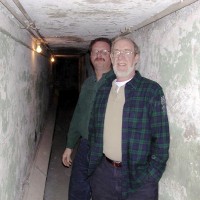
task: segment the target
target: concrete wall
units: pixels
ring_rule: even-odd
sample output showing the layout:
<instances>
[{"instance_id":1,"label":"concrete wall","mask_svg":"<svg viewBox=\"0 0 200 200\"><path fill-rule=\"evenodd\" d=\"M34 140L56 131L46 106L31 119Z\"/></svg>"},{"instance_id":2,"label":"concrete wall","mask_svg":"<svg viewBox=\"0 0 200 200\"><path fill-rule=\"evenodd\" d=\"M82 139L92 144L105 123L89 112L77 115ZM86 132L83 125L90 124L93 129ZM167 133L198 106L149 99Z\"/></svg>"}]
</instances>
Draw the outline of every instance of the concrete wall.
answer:
<instances>
[{"instance_id":1,"label":"concrete wall","mask_svg":"<svg viewBox=\"0 0 200 200\"><path fill-rule=\"evenodd\" d=\"M159 200L196 200L200 198L200 111L200 13L200 1L197 2L163 18L153 23L134 32L130 37L135 39L141 50L141 59L138 68L142 75L160 83L164 90L167 101L171 135L170 156L166 170L160 182L160 196Z\"/></svg>"},{"instance_id":2,"label":"concrete wall","mask_svg":"<svg viewBox=\"0 0 200 200\"><path fill-rule=\"evenodd\" d=\"M34 46L34 40L26 29L22 29L19 24L0 3L0 200L12 200L21 198L23 185L26 183L26 179L36 151L43 127L47 109L49 103L48 100L49 91L48 80L50 68L49 59L42 55L38 54L33 50Z\"/></svg>"}]
</instances>

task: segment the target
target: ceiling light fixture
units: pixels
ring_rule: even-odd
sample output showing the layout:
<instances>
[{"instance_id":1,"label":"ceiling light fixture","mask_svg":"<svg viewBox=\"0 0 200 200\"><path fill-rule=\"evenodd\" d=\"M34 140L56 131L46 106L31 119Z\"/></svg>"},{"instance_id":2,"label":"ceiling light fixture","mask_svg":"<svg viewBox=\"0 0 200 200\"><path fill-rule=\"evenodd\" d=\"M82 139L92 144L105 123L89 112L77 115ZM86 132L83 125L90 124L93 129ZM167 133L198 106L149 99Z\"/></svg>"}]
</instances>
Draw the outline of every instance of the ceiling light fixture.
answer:
<instances>
[{"instance_id":1,"label":"ceiling light fixture","mask_svg":"<svg viewBox=\"0 0 200 200\"><path fill-rule=\"evenodd\" d=\"M39 43L37 43L36 52L41 53L42 51L41 44Z\"/></svg>"},{"instance_id":2,"label":"ceiling light fixture","mask_svg":"<svg viewBox=\"0 0 200 200\"><path fill-rule=\"evenodd\" d=\"M51 56L51 62L55 62L55 60L54 56Z\"/></svg>"}]
</instances>

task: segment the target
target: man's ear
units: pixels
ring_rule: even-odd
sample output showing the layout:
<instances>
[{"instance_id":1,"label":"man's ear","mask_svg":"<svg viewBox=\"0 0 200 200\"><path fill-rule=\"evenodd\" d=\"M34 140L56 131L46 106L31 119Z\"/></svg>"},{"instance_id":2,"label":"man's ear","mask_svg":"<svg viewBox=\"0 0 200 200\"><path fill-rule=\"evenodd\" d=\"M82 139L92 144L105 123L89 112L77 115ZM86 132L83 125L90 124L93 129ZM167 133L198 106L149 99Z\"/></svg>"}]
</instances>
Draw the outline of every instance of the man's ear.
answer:
<instances>
[{"instance_id":1,"label":"man's ear","mask_svg":"<svg viewBox=\"0 0 200 200\"><path fill-rule=\"evenodd\" d=\"M135 56L135 66L137 64L140 58L140 56L141 55L137 54Z\"/></svg>"}]
</instances>

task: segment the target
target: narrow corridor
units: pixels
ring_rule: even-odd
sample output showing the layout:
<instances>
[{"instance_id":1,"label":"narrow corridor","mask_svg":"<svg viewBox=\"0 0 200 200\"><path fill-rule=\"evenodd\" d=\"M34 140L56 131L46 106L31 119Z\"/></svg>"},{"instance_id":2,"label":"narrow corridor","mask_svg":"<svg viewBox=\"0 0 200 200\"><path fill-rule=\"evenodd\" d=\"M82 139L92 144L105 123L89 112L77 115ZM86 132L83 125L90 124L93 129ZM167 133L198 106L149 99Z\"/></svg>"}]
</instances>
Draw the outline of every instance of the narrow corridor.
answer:
<instances>
[{"instance_id":1,"label":"narrow corridor","mask_svg":"<svg viewBox=\"0 0 200 200\"><path fill-rule=\"evenodd\" d=\"M59 92L59 97L56 121L53 139L52 143L51 156L50 158L48 171L46 184L45 189L44 200L67 200L69 180L70 175L71 171L71 168L68 168L63 165L61 160L62 154L65 148L66 143L67 133L71 119L77 100L78 95L76 92L72 91L68 91L64 90Z\"/></svg>"}]
</instances>

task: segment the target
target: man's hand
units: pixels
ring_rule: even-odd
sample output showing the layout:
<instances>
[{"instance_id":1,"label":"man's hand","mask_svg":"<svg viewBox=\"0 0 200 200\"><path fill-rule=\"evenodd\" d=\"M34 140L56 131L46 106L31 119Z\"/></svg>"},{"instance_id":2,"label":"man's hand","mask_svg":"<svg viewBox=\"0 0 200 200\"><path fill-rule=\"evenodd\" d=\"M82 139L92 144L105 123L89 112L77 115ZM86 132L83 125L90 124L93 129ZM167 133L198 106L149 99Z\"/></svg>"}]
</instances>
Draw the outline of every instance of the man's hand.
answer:
<instances>
[{"instance_id":1,"label":"man's hand","mask_svg":"<svg viewBox=\"0 0 200 200\"><path fill-rule=\"evenodd\" d=\"M66 148L62 156L62 161L63 163L66 167L70 167L72 164L71 153L72 155L73 149L67 148Z\"/></svg>"}]
</instances>

